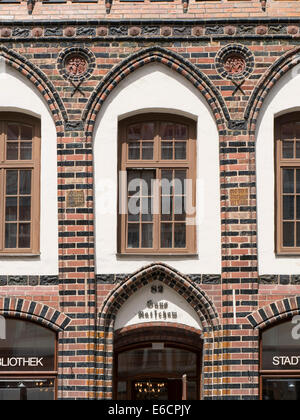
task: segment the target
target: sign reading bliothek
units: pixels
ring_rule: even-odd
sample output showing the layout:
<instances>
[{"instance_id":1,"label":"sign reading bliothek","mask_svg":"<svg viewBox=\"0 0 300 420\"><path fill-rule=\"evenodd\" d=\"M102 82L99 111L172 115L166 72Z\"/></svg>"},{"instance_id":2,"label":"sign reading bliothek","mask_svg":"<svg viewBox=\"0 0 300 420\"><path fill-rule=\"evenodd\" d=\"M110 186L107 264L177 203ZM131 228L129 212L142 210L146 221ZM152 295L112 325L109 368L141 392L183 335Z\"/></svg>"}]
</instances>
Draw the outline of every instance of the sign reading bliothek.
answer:
<instances>
[{"instance_id":1,"label":"sign reading bliothek","mask_svg":"<svg viewBox=\"0 0 300 420\"><path fill-rule=\"evenodd\" d=\"M41 357L42 358L34 357L0 357L0 368L39 368L37 367L43 368L44 366L43 359L45 358Z\"/></svg>"}]
</instances>

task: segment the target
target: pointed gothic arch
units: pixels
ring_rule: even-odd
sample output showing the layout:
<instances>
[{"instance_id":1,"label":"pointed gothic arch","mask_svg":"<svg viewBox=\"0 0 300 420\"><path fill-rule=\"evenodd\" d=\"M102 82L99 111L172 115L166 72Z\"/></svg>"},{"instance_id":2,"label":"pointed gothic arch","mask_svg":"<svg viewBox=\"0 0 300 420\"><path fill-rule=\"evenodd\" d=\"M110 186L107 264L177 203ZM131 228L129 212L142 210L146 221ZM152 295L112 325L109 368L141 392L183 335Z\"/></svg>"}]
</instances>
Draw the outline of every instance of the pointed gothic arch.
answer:
<instances>
[{"instance_id":1,"label":"pointed gothic arch","mask_svg":"<svg viewBox=\"0 0 300 420\"><path fill-rule=\"evenodd\" d=\"M203 343L203 358L206 358L206 363L203 371L203 375L210 378L211 383L217 382L218 371L219 367L215 362L215 355L220 343L220 338L219 336L221 328L217 311L213 303L202 290L197 287L190 279L167 265L162 263L153 263L135 272L121 284L114 288L104 301L99 312L98 337L98 360L101 359L101 373L99 373L99 385L96 390L96 394L102 398L108 399L112 398L113 365L114 343L114 325L117 313L124 303L140 289L154 281L160 281L171 288L183 298L194 310L198 316L203 327L202 335Z\"/></svg>"},{"instance_id":2,"label":"pointed gothic arch","mask_svg":"<svg viewBox=\"0 0 300 420\"><path fill-rule=\"evenodd\" d=\"M154 46L141 50L125 59L110 71L99 84L91 96L83 113L82 119L85 123L85 128L87 136L92 136L97 116L105 100L117 85L130 74L136 70L150 63L160 63L170 68L178 73L188 80L203 95L215 118L220 134L226 130L225 122L230 119L226 104L217 88L213 84L208 77L190 62L178 54L174 52L158 46Z\"/></svg>"},{"instance_id":3,"label":"pointed gothic arch","mask_svg":"<svg viewBox=\"0 0 300 420\"><path fill-rule=\"evenodd\" d=\"M244 116L245 120L248 121L248 127L250 134L254 135L255 134L259 113L267 96L277 82L290 70L300 63L300 46L288 51L284 54L278 59L273 64L266 72L257 85L253 91L250 99L246 108Z\"/></svg>"},{"instance_id":4,"label":"pointed gothic arch","mask_svg":"<svg viewBox=\"0 0 300 420\"><path fill-rule=\"evenodd\" d=\"M42 71L27 59L23 56L14 51L2 46L0 48L0 57L4 59L6 64L16 70L28 79L38 90L44 98L54 120L57 132L62 132L64 129L63 123L67 123L67 113L58 93L53 85Z\"/></svg>"}]
</instances>

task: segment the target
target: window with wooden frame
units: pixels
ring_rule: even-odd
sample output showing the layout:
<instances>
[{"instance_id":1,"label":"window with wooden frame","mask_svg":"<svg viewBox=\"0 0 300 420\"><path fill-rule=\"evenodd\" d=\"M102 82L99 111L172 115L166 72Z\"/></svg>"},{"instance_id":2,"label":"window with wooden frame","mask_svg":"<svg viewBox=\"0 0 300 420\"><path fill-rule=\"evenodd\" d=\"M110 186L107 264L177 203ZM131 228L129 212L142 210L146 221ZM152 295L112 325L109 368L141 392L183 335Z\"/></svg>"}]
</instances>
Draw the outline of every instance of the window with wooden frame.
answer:
<instances>
[{"instance_id":1,"label":"window with wooden frame","mask_svg":"<svg viewBox=\"0 0 300 420\"><path fill-rule=\"evenodd\" d=\"M35 254L39 253L39 228L40 184L40 122L35 118L20 114L10 113L0 113L0 227L0 254L11 254L15 255L20 254Z\"/></svg>"},{"instance_id":2,"label":"window with wooden frame","mask_svg":"<svg viewBox=\"0 0 300 420\"><path fill-rule=\"evenodd\" d=\"M119 239L119 252L127 254L133 253L190 254L196 251L195 209L196 159L196 123L186 118L164 114L148 114L134 117L121 122L119 129Z\"/></svg>"},{"instance_id":3,"label":"window with wooden frame","mask_svg":"<svg viewBox=\"0 0 300 420\"><path fill-rule=\"evenodd\" d=\"M294 318L284 319L278 324L272 325L260 332L260 400L300 400L300 368L299 345L299 323L295 322Z\"/></svg>"}]
</instances>

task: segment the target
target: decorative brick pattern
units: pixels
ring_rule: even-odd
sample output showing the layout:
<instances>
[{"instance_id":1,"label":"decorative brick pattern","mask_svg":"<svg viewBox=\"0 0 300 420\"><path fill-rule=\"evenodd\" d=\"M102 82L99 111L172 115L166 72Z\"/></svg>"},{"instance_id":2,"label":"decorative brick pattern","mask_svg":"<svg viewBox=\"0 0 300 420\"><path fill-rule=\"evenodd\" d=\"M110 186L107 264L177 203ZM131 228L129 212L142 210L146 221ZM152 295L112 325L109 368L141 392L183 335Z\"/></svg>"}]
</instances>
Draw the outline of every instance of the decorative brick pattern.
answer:
<instances>
[{"instance_id":1,"label":"decorative brick pattern","mask_svg":"<svg viewBox=\"0 0 300 420\"><path fill-rule=\"evenodd\" d=\"M31 301L25 299L4 297L0 297L0 314L4 316L21 318L33 321L52 329L56 331L65 331L72 320L67 316L56 309L48 306L39 302Z\"/></svg>"},{"instance_id":2,"label":"decorative brick pattern","mask_svg":"<svg viewBox=\"0 0 300 420\"><path fill-rule=\"evenodd\" d=\"M220 284L221 282L221 275L213 274L190 274L192 275L187 275L187 276L190 280L196 284ZM96 274L97 283L100 284L111 284L122 283L126 281L130 276L131 278L131 274L98 274L97 276ZM1 275L0 277L0 283L1 281Z\"/></svg>"},{"instance_id":3,"label":"decorative brick pattern","mask_svg":"<svg viewBox=\"0 0 300 420\"><path fill-rule=\"evenodd\" d=\"M0 275L0 311L11 316L21 316L49 326L59 331L59 399L111 398L115 315L121 305L141 287L156 279L172 287L196 310L204 326L203 341L203 399L258 399L258 333L261 328L299 312L299 274L258 276L257 241L255 151L255 130L259 113L266 97L283 75L299 63L299 23L300 9L295 6L286 18L286 2L271 2L264 13L259 0L249 3L243 17L241 2L218 2L218 7L212 2L184 2L175 0L167 7L165 2L139 2L139 7L130 2L114 2L36 2L30 20L25 0L17 4L0 4L2 20L0 26L0 55L7 64L27 78L44 98L55 122L57 134L59 241L59 276L33 276L28 273L19 273L15 276ZM132 72L150 63L164 64L191 84L205 99L214 116L220 137L219 150L220 155L222 275L204 274L183 275L164 264L152 264L133 273L95 274L94 253L94 206L93 137L97 115L114 88ZM91 71L75 81L61 74L66 51L87 53ZM231 51L244 54L247 71L240 79L226 79L218 72L218 60ZM249 199L247 205L231 205L230 192L243 189ZM55 9L64 19L48 19ZM75 206L73 199L79 190L81 199Z\"/></svg>"},{"instance_id":4,"label":"decorative brick pattern","mask_svg":"<svg viewBox=\"0 0 300 420\"><path fill-rule=\"evenodd\" d=\"M119 309L126 301L131 296L140 288L154 281L160 281L171 288L178 293L188 302L198 315L203 327L203 356L206 361L203 373L203 384L205 397L210 398L212 397L211 389L206 389L204 385L210 381L214 383L218 383L218 350L220 346L220 329L219 318L213 303L204 292L194 286L190 279L171 268L165 264L151 264L134 273L123 283L115 287L109 295L103 301L99 314L99 325L98 327L99 345L98 349L99 353L98 362L99 384L97 390L97 394L98 398L112 398L112 365L114 326L115 317Z\"/></svg>"},{"instance_id":5,"label":"decorative brick pattern","mask_svg":"<svg viewBox=\"0 0 300 420\"><path fill-rule=\"evenodd\" d=\"M59 284L59 280L58 276L52 275L26 275L14 276L0 275L0 286L14 285L27 286L50 286L57 285Z\"/></svg>"},{"instance_id":6,"label":"decorative brick pattern","mask_svg":"<svg viewBox=\"0 0 300 420\"><path fill-rule=\"evenodd\" d=\"M293 296L280 300L276 301L257 310L247 317L249 322L253 328L261 330L271 325L281 321L287 318L291 318L292 316L300 314L300 296Z\"/></svg>"}]
</instances>

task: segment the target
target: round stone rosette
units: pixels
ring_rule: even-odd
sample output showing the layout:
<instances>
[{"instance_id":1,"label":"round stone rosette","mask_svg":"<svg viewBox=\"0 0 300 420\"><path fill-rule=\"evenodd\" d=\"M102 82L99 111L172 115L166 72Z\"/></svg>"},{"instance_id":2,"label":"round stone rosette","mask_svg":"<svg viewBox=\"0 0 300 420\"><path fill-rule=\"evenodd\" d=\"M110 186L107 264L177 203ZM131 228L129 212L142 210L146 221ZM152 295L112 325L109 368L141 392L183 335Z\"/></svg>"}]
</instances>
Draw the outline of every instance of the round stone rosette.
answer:
<instances>
[{"instance_id":1,"label":"round stone rosette","mask_svg":"<svg viewBox=\"0 0 300 420\"><path fill-rule=\"evenodd\" d=\"M254 57L252 53L249 49L242 45L230 44L220 50L217 55L215 60L216 68L221 77L225 79L234 80L242 80L248 77L252 72L254 68Z\"/></svg>"},{"instance_id":2,"label":"round stone rosette","mask_svg":"<svg viewBox=\"0 0 300 420\"><path fill-rule=\"evenodd\" d=\"M81 48L74 47L63 50L60 54L58 58L58 69L60 73L65 79L74 81L75 82L79 82L89 78L94 70L95 66L95 58L92 52L85 48Z\"/></svg>"}]
</instances>

